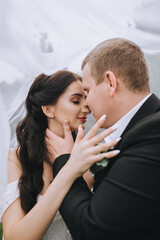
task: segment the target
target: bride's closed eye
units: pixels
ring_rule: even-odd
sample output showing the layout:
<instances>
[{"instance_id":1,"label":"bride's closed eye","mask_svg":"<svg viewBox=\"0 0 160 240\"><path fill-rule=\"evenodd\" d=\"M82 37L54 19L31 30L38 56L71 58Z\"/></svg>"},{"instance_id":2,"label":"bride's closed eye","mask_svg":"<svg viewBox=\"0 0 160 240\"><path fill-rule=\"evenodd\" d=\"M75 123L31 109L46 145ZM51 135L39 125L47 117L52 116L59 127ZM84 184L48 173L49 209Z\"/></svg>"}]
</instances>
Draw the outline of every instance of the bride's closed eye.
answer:
<instances>
[{"instance_id":1,"label":"bride's closed eye","mask_svg":"<svg viewBox=\"0 0 160 240\"><path fill-rule=\"evenodd\" d=\"M79 104L81 102L79 101L71 101L75 104Z\"/></svg>"},{"instance_id":2,"label":"bride's closed eye","mask_svg":"<svg viewBox=\"0 0 160 240\"><path fill-rule=\"evenodd\" d=\"M75 104L79 104L80 102L80 97L74 97L73 99L72 97L72 102Z\"/></svg>"}]
</instances>

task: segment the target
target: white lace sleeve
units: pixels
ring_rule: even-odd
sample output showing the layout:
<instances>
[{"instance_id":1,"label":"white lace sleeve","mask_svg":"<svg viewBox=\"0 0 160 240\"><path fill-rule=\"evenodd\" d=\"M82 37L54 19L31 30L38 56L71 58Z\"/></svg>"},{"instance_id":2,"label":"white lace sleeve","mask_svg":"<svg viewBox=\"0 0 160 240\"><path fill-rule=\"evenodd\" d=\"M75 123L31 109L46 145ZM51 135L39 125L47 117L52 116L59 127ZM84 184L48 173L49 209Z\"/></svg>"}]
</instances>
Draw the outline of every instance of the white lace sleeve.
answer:
<instances>
[{"instance_id":1,"label":"white lace sleeve","mask_svg":"<svg viewBox=\"0 0 160 240\"><path fill-rule=\"evenodd\" d=\"M19 197L20 193L19 194L18 184L18 180L16 181L11 183L7 185L7 188L5 192L2 196L1 198L0 196L0 222L2 221L2 217L7 208Z\"/></svg>"}]
</instances>

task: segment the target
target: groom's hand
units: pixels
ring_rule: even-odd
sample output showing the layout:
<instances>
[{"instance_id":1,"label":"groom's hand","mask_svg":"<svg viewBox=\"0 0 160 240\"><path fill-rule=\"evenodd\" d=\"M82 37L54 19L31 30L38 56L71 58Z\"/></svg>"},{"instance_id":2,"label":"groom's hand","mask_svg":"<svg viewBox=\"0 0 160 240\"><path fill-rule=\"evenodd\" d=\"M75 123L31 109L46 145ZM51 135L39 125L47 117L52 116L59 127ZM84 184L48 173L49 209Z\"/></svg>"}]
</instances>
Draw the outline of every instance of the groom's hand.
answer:
<instances>
[{"instance_id":1,"label":"groom's hand","mask_svg":"<svg viewBox=\"0 0 160 240\"><path fill-rule=\"evenodd\" d=\"M47 148L49 153L49 158L52 165L54 161L58 156L59 156L63 154L71 153L74 143L74 142L70 128L70 126L69 121L65 120L63 124L64 132L64 138L58 136L50 130L48 128L46 131L46 136L45 140Z\"/></svg>"}]
</instances>

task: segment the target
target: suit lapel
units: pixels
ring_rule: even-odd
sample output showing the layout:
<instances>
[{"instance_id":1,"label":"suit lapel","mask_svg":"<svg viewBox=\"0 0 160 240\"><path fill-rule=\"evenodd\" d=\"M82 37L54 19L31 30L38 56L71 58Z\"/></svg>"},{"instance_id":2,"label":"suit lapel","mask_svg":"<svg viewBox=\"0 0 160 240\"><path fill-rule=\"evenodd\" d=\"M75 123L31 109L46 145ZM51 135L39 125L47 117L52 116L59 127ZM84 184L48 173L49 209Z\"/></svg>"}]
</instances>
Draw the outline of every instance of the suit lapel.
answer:
<instances>
[{"instance_id":1,"label":"suit lapel","mask_svg":"<svg viewBox=\"0 0 160 240\"><path fill-rule=\"evenodd\" d=\"M121 137L125 136L126 133L135 125L141 120L146 117L158 111L160 111L160 100L153 94L152 94L141 107L134 116L129 123L122 134ZM109 162L108 166L102 170L97 173L96 174L95 179L95 183L94 190L96 190L104 177L115 162L117 159L118 161L118 157L116 157L110 161ZM119 145L121 144L121 141L117 143L117 145L113 148L115 149L119 149Z\"/></svg>"},{"instance_id":2,"label":"suit lapel","mask_svg":"<svg viewBox=\"0 0 160 240\"><path fill-rule=\"evenodd\" d=\"M122 134L121 137L123 137L123 135L137 123L142 119L158 111L160 111L160 100L153 94L152 94L141 107L134 116L129 123Z\"/></svg>"}]
</instances>

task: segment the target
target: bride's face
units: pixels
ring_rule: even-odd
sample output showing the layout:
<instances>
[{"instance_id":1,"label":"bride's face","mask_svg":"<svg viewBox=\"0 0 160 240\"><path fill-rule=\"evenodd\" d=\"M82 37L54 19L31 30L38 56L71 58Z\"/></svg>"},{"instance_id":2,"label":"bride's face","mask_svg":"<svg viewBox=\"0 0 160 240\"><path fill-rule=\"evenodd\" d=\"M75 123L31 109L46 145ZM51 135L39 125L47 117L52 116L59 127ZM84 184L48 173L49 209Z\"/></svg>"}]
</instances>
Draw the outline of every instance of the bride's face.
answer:
<instances>
[{"instance_id":1,"label":"bride's face","mask_svg":"<svg viewBox=\"0 0 160 240\"><path fill-rule=\"evenodd\" d=\"M71 129L73 131L77 130L79 125L81 124L83 128L87 119L87 115L90 114L90 110L86 104L85 99L85 93L83 89L82 84L80 81L75 81L68 86L66 90L59 98L57 102L53 107L54 107L54 118L52 123L53 123L54 128L58 128L57 129L62 127L65 120L69 120Z\"/></svg>"}]
</instances>

